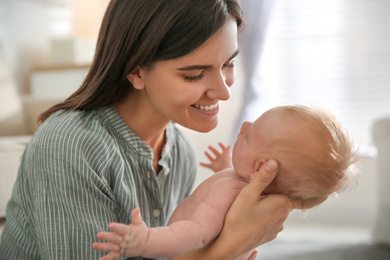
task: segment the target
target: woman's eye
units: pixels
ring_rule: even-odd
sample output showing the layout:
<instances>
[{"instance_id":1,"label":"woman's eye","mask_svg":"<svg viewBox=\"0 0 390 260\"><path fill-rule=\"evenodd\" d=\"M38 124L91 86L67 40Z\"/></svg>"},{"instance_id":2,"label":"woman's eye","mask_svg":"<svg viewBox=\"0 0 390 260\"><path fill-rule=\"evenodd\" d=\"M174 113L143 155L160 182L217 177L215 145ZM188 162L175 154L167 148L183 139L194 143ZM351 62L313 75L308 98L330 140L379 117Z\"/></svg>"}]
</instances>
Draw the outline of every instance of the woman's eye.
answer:
<instances>
[{"instance_id":1,"label":"woman's eye","mask_svg":"<svg viewBox=\"0 0 390 260\"><path fill-rule=\"evenodd\" d=\"M222 66L226 67L224 68L233 68L235 66L235 62L236 61L232 60Z\"/></svg>"},{"instance_id":2,"label":"woman's eye","mask_svg":"<svg viewBox=\"0 0 390 260\"><path fill-rule=\"evenodd\" d=\"M185 81L192 82L197 81L203 78L204 74L203 72L198 75L192 76L185 76Z\"/></svg>"}]
</instances>

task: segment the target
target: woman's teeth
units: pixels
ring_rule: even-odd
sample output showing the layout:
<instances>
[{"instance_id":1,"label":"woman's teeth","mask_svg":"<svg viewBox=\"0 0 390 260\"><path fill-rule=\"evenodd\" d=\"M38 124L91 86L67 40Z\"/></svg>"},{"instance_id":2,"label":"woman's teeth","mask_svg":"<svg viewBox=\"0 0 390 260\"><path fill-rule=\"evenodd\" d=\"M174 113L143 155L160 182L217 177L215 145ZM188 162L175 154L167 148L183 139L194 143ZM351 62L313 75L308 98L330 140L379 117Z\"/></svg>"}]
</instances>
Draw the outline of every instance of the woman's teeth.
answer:
<instances>
[{"instance_id":1,"label":"woman's teeth","mask_svg":"<svg viewBox=\"0 0 390 260\"><path fill-rule=\"evenodd\" d=\"M208 111L212 110L218 107L218 103L213 105L208 106L198 105L194 105L194 107L196 107L198 109Z\"/></svg>"}]
</instances>

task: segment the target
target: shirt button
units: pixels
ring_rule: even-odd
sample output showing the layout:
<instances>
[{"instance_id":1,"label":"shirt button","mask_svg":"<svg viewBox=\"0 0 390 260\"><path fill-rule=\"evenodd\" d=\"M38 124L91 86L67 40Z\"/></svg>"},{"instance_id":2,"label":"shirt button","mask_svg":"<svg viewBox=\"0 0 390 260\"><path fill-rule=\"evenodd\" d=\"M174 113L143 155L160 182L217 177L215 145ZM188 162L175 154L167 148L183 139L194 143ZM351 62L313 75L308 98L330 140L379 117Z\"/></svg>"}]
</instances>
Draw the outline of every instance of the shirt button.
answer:
<instances>
[{"instance_id":1,"label":"shirt button","mask_svg":"<svg viewBox=\"0 0 390 260\"><path fill-rule=\"evenodd\" d=\"M165 153L169 153L169 149L170 150L168 146L166 146L163 148L164 152Z\"/></svg>"},{"instance_id":2,"label":"shirt button","mask_svg":"<svg viewBox=\"0 0 390 260\"><path fill-rule=\"evenodd\" d=\"M152 213L153 215L153 216L157 218L158 217L162 214L161 213L159 209L155 209L155 211L154 209Z\"/></svg>"},{"instance_id":3,"label":"shirt button","mask_svg":"<svg viewBox=\"0 0 390 260\"><path fill-rule=\"evenodd\" d=\"M170 173L170 169L169 168L165 168L164 171L164 175L166 176Z\"/></svg>"}]
</instances>

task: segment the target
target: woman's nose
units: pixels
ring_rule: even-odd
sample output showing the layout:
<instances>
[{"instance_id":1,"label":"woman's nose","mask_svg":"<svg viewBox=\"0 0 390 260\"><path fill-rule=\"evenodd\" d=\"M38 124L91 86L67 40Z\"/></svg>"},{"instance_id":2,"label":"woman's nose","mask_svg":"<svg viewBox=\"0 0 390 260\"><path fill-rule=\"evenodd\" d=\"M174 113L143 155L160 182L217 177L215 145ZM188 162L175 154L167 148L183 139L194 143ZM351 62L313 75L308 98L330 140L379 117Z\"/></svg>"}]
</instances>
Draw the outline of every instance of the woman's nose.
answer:
<instances>
[{"instance_id":1,"label":"woman's nose","mask_svg":"<svg viewBox=\"0 0 390 260\"><path fill-rule=\"evenodd\" d=\"M222 73L217 78L217 79L211 83L212 85L208 91L207 90L207 94L208 98L215 100L217 99L220 100L228 100L230 97L230 87L232 84L231 80L226 78Z\"/></svg>"}]
</instances>

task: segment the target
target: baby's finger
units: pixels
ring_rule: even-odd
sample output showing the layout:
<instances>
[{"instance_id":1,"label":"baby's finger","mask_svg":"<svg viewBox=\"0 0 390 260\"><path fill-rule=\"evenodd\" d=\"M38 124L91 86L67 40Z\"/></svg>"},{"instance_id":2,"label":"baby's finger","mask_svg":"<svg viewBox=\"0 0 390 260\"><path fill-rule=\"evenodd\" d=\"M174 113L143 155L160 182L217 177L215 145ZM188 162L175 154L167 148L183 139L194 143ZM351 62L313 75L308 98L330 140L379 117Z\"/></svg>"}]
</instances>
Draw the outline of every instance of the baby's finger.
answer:
<instances>
[{"instance_id":1,"label":"baby's finger","mask_svg":"<svg viewBox=\"0 0 390 260\"><path fill-rule=\"evenodd\" d=\"M136 207L138 208L133 209L132 214L131 212L132 218L132 223L135 225L139 225L143 223L142 217L140 212L140 208Z\"/></svg>"},{"instance_id":2,"label":"baby's finger","mask_svg":"<svg viewBox=\"0 0 390 260\"><path fill-rule=\"evenodd\" d=\"M117 252L111 252L105 256L101 257L100 260L111 260L119 258L121 255Z\"/></svg>"},{"instance_id":3,"label":"baby's finger","mask_svg":"<svg viewBox=\"0 0 390 260\"><path fill-rule=\"evenodd\" d=\"M258 251L256 250L258 249L254 249L248 259L249 260L255 260L257 256Z\"/></svg>"},{"instance_id":4,"label":"baby's finger","mask_svg":"<svg viewBox=\"0 0 390 260\"><path fill-rule=\"evenodd\" d=\"M206 168L212 169L211 165L213 164L202 163L201 161L200 165Z\"/></svg>"},{"instance_id":5,"label":"baby's finger","mask_svg":"<svg viewBox=\"0 0 390 260\"><path fill-rule=\"evenodd\" d=\"M96 242L92 244L92 248L96 250L108 252L117 251L121 250L120 249L119 245L118 245L114 243L102 243Z\"/></svg>"},{"instance_id":6,"label":"baby's finger","mask_svg":"<svg viewBox=\"0 0 390 260\"><path fill-rule=\"evenodd\" d=\"M129 231L130 230L130 226L129 225L118 223L114 223L114 222L109 224L108 228L112 230L122 236L117 236L120 237L126 235ZM112 233L107 233L110 234L114 234Z\"/></svg>"},{"instance_id":7,"label":"baby's finger","mask_svg":"<svg viewBox=\"0 0 390 260\"><path fill-rule=\"evenodd\" d=\"M205 154L207 158L211 161L215 160L216 159L212 156L206 151Z\"/></svg>"},{"instance_id":8,"label":"baby's finger","mask_svg":"<svg viewBox=\"0 0 390 260\"><path fill-rule=\"evenodd\" d=\"M114 233L110 232L100 232L97 234L97 238L108 242L117 243L121 243L123 241L123 237Z\"/></svg>"},{"instance_id":9,"label":"baby's finger","mask_svg":"<svg viewBox=\"0 0 390 260\"><path fill-rule=\"evenodd\" d=\"M226 146L223 144L222 143L218 143L221 148L223 151L227 149L230 149L232 147L230 145Z\"/></svg>"},{"instance_id":10,"label":"baby's finger","mask_svg":"<svg viewBox=\"0 0 390 260\"><path fill-rule=\"evenodd\" d=\"M209 150L213 152L215 154L213 155L219 156L220 154L220 152L218 150L211 146L209 146Z\"/></svg>"}]
</instances>

